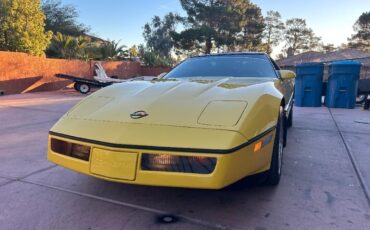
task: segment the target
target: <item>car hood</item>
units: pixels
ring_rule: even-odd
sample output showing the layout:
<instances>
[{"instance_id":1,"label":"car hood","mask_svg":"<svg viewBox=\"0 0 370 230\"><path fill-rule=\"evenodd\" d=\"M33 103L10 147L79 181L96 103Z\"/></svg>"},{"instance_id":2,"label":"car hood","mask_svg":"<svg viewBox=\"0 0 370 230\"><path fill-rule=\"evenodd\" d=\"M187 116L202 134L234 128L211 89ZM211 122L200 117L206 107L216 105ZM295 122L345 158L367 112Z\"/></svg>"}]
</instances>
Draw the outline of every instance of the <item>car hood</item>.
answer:
<instances>
[{"instance_id":1,"label":"car hood","mask_svg":"<svg viewBox=\"0 0 370 230\"><path fill-rule=\"evenodd\" d=\"M247 107L248 103L255 102L264 92L264 88L269 84L273 84L273 79L267 78L215 78L197 79L169 79L154 81L134 81L117 84L98 91L83 100L70 111L66 114L65 119L80 119L94 121L143 124L209 128L210 127L224 129L236 129L237 124ZM148 115L138 119L133 119L131 115L138 111L143 111Z\"/></svg>"}]
</instances>

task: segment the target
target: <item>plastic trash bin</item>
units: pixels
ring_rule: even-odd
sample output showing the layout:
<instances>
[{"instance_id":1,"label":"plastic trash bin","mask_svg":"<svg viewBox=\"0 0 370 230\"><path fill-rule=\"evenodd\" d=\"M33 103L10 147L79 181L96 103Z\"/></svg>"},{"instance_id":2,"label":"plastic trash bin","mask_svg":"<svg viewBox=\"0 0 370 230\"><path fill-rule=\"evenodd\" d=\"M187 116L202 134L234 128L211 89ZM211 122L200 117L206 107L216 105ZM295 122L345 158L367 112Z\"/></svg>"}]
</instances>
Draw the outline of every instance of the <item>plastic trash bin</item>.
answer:
<instances>
[{"instance_id":1,"label":"plastic trash bin","mask_svg":"<svg viewBox=\"0 0 370 230\"><path fill-rule=\"evenodd\" d=\"M361 62L355 61L336 61L329 64L329 76L328 80L327 91L325 101L326 106L330 108L346 108L351 109L355 107L358 88L358 83L360 75L361 66Z\"/></svg>"},{"instance_id":2,"label":"plastic trash bin","mask_svg":"<svg viewBox=\"0 0 370 230\"><path fill-rule=\"evenodd\" d=\"M303 107L320 107L322 103L322 98L323 77L324 65L321 63L305 63L296 65L296 74L297 76L295 82L295 97L294 101L296 106Z\"/></svg>"}]
</instances>

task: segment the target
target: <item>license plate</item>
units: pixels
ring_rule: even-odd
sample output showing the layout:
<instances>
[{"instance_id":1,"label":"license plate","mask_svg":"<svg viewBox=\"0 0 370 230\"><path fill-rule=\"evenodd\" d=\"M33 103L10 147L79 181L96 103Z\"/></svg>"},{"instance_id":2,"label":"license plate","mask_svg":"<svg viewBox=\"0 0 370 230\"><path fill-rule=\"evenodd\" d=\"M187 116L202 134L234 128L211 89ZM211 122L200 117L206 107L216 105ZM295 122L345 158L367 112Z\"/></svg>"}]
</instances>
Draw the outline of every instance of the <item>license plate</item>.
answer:
<instances>
[{"instance_id":1,"label":"license plate","mask_svg":"<svg viewBox=\"0 0 370 230\"><path fill-rule=\"evenodd\" d=\"M93 151L91 163L90 168L91 173L98 175L115 179L130 180L134 180L136 175L136 168L138 155L137 153L121 152L100 149L94 148Z\"/></svg>"}]
</instances>

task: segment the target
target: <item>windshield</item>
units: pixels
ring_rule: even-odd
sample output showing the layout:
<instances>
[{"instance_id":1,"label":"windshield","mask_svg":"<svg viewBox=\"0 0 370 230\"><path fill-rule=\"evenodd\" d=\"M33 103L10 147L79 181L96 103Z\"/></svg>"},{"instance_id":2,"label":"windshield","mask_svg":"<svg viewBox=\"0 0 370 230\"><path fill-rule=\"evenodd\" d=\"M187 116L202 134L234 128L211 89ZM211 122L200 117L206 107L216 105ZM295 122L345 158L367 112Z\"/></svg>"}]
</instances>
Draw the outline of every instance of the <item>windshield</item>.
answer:
<instances>
[{"instance_id":1,"label":"windshield","mask_svg":"<svg viewBox=\"0 0 370 230\"><path fill-rule=\"evenodd\" d=\"M176 78L199 77L270 77L276 77L276 73L274 68L267 56L260 54L252 54L248 55L242 54L244 55L231 55L209 56L198 57L190 58L177 66L164 77L167 78Z\"/></svg>"}]
</instances>

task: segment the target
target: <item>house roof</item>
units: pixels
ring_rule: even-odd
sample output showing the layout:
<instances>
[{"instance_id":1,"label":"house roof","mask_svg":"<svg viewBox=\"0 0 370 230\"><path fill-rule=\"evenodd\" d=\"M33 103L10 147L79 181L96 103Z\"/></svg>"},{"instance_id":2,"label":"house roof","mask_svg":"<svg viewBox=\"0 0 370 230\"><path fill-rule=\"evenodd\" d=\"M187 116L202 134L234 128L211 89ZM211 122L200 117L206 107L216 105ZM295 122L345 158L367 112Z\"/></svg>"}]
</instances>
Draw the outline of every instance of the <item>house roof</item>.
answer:
<instances>
[{"instance_id":1,"label":"house roof","mask_svg":"<svg viewBox=\"0 0 370 230\"><path fill-rule=\"evenodd\" d=\"M297 64L309 62L328 62L336 60L340 60L357 59L363 63L365 65L370 65L370 52L366 52L358 50L352 49L345 49L341 50L332 52L320 52L312 51L300 54L287 58L278 60L277 63L281 66L293 66Z\"/></svg>"},{"instance_id":2,"label":"house roof","mask_svg":"<svg viewBox=\"0 0 370 230\"><path fill-rule=\"evenodd\" d=\"M98 42L103 43L107 41L105 40L90 34L86 34L84 35L92 40L90 41L96 42Z\"/></svg>"}]
</instances>

